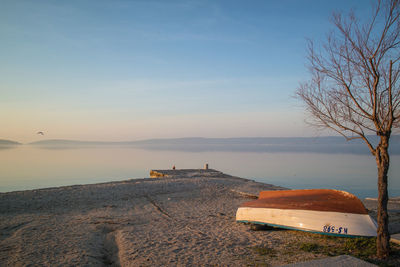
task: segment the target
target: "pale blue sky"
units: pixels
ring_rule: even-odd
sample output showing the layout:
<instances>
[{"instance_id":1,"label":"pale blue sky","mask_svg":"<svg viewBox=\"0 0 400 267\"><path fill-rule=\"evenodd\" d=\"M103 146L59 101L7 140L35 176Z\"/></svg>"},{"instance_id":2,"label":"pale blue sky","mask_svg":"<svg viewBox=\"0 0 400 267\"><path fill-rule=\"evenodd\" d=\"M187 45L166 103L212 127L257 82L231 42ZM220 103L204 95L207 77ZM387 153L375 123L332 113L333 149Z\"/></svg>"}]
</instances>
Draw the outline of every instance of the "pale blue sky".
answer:
<instances>
[{"instance_id":1,"label":"pale blue sky","mask_svg":"<svg viewBox=\"0 0 400 267\"><path fill-rule=\"evenodd\" d=\"M47 138L114 140L131 140L151 138L197 136L214 137L263 136L300 136L317 135L303 123L304 115L300 103L292 97L299 83L308 79L306 64L306 38L322 41L332 27L330 20L333 10L348 11L351 7L364 18L368 13L370 1L319 1L315 0L251 1L172 1L167 0L119 1L86 0L52 1L28 1L2 0L0 11L0 119L1 125L0 138L26 142ZM37 136L36 131L45 131L45 136Z\"/></svg>"}]
</instances>

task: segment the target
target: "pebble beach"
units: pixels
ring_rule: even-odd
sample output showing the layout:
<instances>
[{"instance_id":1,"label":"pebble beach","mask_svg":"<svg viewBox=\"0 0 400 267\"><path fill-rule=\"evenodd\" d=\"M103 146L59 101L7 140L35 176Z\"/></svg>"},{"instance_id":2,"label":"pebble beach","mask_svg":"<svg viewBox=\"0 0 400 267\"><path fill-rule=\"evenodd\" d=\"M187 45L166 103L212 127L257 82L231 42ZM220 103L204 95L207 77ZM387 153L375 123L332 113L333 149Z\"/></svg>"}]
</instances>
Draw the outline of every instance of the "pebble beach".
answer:
<instances>
[{"instance_id":1,"label":"pebble beach","mask_svg":"<svg viewBox=\"0 0 400 267\"><path fill-rule=\"evenodd\" d=\"M266 258L260 256L258 248L273 249L274 251L287 250L288 245L310 237L299 232L273 229L266 231L252 231L248 225L235 223L235 213L240 204L251 199L263 190L279 190L283 188L233 176L212 170L205 172L193 170L182 174L159 178L132 179L124 181L12 192L0 194L0 266L187 266L191 265L204 266L230 266L265 265L276 266L320 258L324 256L306 252L284 253ZM393 213L391 227L394 232L400 229L397 213ZM374 217L375 200L369 200L364 203ZM390 203L390 208L395 212L399 207L398 203Z\"/></svg>"}]
</instances>

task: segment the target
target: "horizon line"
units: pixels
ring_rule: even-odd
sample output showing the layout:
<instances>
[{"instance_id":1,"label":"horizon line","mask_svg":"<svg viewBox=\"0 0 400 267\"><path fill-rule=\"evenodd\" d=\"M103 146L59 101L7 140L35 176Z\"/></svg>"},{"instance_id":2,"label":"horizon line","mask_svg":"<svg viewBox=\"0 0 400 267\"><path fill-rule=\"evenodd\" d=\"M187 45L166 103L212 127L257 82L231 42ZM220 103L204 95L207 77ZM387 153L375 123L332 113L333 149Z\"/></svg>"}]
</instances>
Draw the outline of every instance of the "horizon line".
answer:
<instances>
[{"instance_id":1,"label":"horizon line","mask_svg":"<svg viewBox=\"0 0 400 267\"><path fill-rule=\"evenodd\" d=\"M330 138L341 138L345 141L349 141L346 138L340 135L319 135L317 136L274 136L262 136L250 137L246 136L234 137L207 137L195 136L177 137L173 137L149 138L145 139L127 140L108 141L106 140L92 140L76 139L72 139L54 138L38 140L30 142L23 143L15 140L7 139L0 138L0 141L6 141L20 144L21 145L26 145L43 142L50 141L58 141L77 142L100 143L120 143L135 142L139 142L155 140L173 140L196 139L226 139L224 140L231 139L307 139ZM374 135L366 135L369 137L377 137ZM360 136L352 139L362 139ZM392 137L396 136L400 136L400 135L392 135Z\"/></svg>"}]
</instances>

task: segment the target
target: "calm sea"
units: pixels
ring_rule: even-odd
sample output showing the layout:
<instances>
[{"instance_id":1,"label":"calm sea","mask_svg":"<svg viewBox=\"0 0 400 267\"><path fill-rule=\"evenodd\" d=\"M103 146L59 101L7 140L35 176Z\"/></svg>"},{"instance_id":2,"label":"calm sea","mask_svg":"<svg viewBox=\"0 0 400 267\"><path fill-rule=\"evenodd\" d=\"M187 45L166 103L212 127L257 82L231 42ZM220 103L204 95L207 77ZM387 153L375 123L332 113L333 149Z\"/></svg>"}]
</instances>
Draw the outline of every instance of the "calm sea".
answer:
<instances>
[{"instance_id":1,"label":"calm sea","mask_svg":"<svg viewBox=\"0 0 400 267\"><path fill-rule=\"evenodd\" d=\"M149 177L150 169L169 169L174 165L178 168L202 168L206 162L210 167L232 175L272 184L296 189L309 188L330 188L344 190L351 192L362 198L377 196L376 185L376 166L373 156L366 154L347 154L272 152L243 152L203 151L196 152L164 150L150 150L127 147L106 146L75 148L51 149L25 145L7 149L0 149L0 192L3 192L78 184L86 184ZM389 176L390 196L400 196L400 155L392 155Z\"/></svg>"}]
</instances>

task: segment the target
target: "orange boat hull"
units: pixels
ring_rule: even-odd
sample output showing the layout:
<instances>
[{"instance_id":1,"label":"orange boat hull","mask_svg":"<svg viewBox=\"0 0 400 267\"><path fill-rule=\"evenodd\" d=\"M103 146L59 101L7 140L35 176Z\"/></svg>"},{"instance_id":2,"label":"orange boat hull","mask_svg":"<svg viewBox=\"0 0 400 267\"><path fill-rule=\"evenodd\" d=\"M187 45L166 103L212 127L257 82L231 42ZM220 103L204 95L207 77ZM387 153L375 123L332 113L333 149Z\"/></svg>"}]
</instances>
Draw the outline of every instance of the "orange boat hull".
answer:
<instances>
[{"instance_id":1,"label":"orange boat hull","mask_svg":"<svg viewBox=\"0 0 400 267\"><path fill-rule=\"evenodd\" d=\"M243 203L239 208L236 214L236 220L239 222L246 222L258 224L264 224L278 227L319 233L332 235L347 236L376 236L376 222L369 216L367 211L361 201L352 194L342 191L326 189L310 189L306 190L262 191L258 200Z\"/></svg>"}]
</instances>

